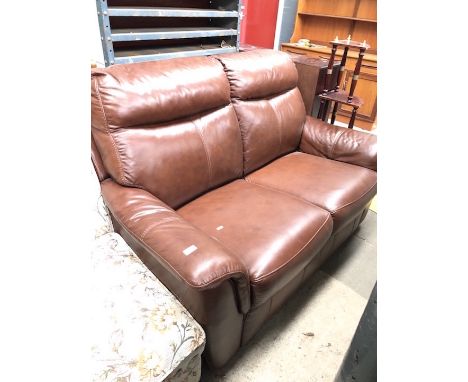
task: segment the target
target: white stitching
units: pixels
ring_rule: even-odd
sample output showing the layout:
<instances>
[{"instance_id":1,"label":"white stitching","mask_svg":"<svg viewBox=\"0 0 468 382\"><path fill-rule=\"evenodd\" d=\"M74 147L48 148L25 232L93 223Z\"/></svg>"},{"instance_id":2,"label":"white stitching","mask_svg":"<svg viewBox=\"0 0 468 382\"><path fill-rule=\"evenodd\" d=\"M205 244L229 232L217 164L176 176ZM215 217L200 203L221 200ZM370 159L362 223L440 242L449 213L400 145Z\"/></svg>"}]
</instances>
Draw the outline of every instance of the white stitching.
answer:
<instances>
[{"instance_id":1,"label":"white stitching","mask_svg":"<svg viewBox=\"0 0 468 382\"><path fill-rule=\"evenodd\" d=\"M96 93L98 97L101 110L103 114L106 125L107 133L108 133L115 151L115 152L118 162L121 174L120 175L120 179L122 183L127 185L130 184L126 181L123 168L117 146L112 135L110 131L108 120L103 105L101 97L100 92L99 84L95 77L93 78L96 88Z\"/></svg>"},{"instance_id":2,"label":"white stitching","mask_svg":"<svg viewBox=\"0 0 468 382\"><path fill-rule=\"evenodd\" d=\"M200 137L203 145L206 157L208 164L208 188L211 188L212 182L212 169L211 160L205 142L201 127L198 126L195 122L196 121L192 121L190 122L194 125L195 129Z\"/></svg>"},{"instance_id":3,"label":"white stitching","mask_svg":"<svg viewBox=\"0 0 468 382\"><path fill-rule=\"evenodd\" d=\"M315 238L328 221L331 219L333 225L333 220L330 214L328 214L327 218L317 231L313 237L292 257L285 263L275 269L267 274L263 275L257 279L251 280L251 284L256 284L262 281L266 278L274 274L286 266L302 252Z\"/></svg>"},{"instance_id":4,"label":"white stitching","mask_svg":"<svg viewBox=\"0 0 468 382\"><path fill-rule=\"evenodd\" d=\"M194 284L189 281L178 272L167 260L151 247L135 232L131 233L130 229L122 221L114 212L113 214L114 218L118 221L121 226L126 230L129 235L134 237L137 240L141 242L141 244L145 246L147 250L156 254L158 259L162 261L170 268L183 280L189 285L195 288L199 289L205 287L218 281L224 278L230 278L228 276L239 274L244 278L248 280L248 275L241 269L234 268L234 269L220 276L215 277L215 278L204 283L198 284Z\"/></svg>"}]
</instances>

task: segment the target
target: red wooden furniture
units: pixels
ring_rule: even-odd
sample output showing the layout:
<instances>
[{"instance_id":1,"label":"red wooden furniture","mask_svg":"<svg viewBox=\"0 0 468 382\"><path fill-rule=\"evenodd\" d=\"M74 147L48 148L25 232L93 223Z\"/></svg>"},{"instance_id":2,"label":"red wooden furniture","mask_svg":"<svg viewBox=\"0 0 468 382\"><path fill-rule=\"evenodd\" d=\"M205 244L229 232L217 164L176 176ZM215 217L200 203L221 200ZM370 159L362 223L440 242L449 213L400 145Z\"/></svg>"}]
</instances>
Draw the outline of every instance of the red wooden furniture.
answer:
<instances>
[{"instance_id":1,"label":"red wooden furniture","mask_svg":"<svg viewBox=\"0 0 468 382\"><path fill-rule=\"evenodd\" d=\"M353 128L358 108L363 104L363 100L359 97L354 95L355 88L359 77L361 66L365 51L371 47L365 42L352 41L349 36L348 39L342 40L336 39L330 42L332 49L327 70L327 77L324 92L318 96L321 98L318 118L325 121L327 117L330 103L334 101L334 105L330 123L334 124L339 103L347 104L353 108L351 117L348 128ZM359 50L359 55L355 67L349 94L344 90L339 89L345 67L349 49L354 49ZM342 47L344 51L340 65L340 71L335 87L332 83L332 72L336 51L338 47Z\"/></svg>"},{"instance_id":2,"label":"red wooden furniture","mask_svg":"<svg viewBox=\"0 0 468 382\"><path fill-rule=\"evenodd\" d=\"M248 44L265 48L273 48L274 46L277 18L279 0L242 0L244 17L241 24L241 33L240 40L242 44Z\"/></svg>"}]
</instances>

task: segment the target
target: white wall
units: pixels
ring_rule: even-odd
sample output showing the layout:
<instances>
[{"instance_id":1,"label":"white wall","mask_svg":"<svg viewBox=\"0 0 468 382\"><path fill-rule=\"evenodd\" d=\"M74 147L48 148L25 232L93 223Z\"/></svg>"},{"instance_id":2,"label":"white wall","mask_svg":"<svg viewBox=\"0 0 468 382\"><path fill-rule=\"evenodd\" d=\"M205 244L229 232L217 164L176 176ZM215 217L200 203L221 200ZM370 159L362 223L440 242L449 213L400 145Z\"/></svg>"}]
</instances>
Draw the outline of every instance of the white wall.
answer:
<instances>
[{"instance_id":1,"label":"white wall","mask_svg":"<svg viewBox=\"0 0 468 382\"><path fill-rule=\"evenodd\" d=\"M92 21L89 45L90 51L89 53L91 61L96 63L98 67L104 67L104 60L101 42L96 6L97 5L93 4L94 13L92 17Z\"/></svg>"},{"instance_id":2,"label":"white wall","mask_svg":"<svg viewBox=\"0 0 468 382\"><path fill-rule=\"evenodd\" d=\"M277 23L276 27L274 49L280 49L281 43L289 42L293 32L298 4L298 0L280 0L278 6L278 12Z\"/></svg>"}]
</instances>

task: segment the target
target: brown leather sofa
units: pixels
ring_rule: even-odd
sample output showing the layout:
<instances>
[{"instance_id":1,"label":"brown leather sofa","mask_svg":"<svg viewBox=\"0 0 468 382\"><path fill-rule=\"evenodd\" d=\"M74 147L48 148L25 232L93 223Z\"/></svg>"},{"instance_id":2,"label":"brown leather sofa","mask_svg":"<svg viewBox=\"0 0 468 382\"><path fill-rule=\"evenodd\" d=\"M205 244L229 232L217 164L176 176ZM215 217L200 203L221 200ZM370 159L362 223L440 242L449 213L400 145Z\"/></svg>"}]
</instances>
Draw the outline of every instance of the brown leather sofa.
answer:
<instances>
[{"instance_id":1,"label":"brown leather sofa","mask_svg":"<svg viewBox=\"0 0 468 382\"><path fill-rule=\"evenodd\" d=\"M200 57L114 66L92 71L92 159L101 184L102 194L111 214L115 228L149 268L180 300L203 327L207 336L205 358L214 369L224 366L242 345L249 341L260 327L358 226L366 215L371 199L376 193L376 138L372 135L330 125L306 116L298 88L296 67L287 54L268 50L256 50L213 57Z\"/></svg>"}]
</instances>

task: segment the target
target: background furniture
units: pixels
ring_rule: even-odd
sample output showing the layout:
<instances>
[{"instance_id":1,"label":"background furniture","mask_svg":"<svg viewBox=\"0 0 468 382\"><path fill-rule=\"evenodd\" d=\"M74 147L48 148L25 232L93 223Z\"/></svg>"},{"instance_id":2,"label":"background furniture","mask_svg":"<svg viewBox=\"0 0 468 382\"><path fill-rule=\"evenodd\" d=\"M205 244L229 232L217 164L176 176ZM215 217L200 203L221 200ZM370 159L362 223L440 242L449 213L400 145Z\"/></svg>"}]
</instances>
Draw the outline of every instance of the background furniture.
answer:
<instances>
[{"instance_id":1,"label":"background furniture","mask_svg":"<svg viewBox=\"0 0 468 382\"><path fill-rule=\"evenodd\" d=\"M305 56L293 53L290 53L292 59L296 66L298 74L298 87L303 99L306 110L306 114L317 118L320 105L320 100L318 95L322 93L325 88L327 73L328 61L324 59ZM332 83L336 85L340 66L338 61L333 64L332 75Z\"/></svg>"},{"instance_id":2,"label":"background furniture","mask_svg":"<svg viewBox=\"0 0 468 382\"><path fill-rule=\"evenodd\" d=\"M241 25L241 42L244 44L248 44L258 46L264 48L274 48L275 35L277 26L278 6L279 0L243 0L243 15Z\"/></svg>"},{"instance_id":3,"label":"background furniture","mask_svg":"<svg viewBox=\"0 0 468 382\"><path fill-rule=\"evenodd\" d=\"M237 51L239 47L240 9L240 0L96 0L105 65L157 60L179 57L207 55L232 52Z\"/></svg>"},{"instance_id":4,"label":"background furniture","mask_svg":"<svg viewBox=\"0 0 468 382\"><path fill-rule=\"evenodd\" d=\"M93 381L136 380L142 382L198 382L201 374L201 355L205 346L205 334L200 326L180 303L145 266L128 246L119 234L114 232L101 197L95 215L95 238L91 260L93 269L91 282L92 330L90 337L93 341L92 350L92 367Z\"/></svg>"},{"instance_id":5,"label":"background furniture","mask_svg":"<svg viewBox=\"0 0 468 382\"><path fill-rule=\"evenodd\" d=\"M327 75L325 83L325 88L322 94L320 94L320 104L319 117L324 121L328 121L328 105L334 103L330 124L334 124L338 107L340 105L347 105L352 107L352 114L347 128L353 128L357 110L363 105L363 100L354 94L359 77L364 53L370 46L364 42L358 42L350 40L350 35L347 40L340 40L336 39L331 42L332 47L332 51L327 69ZM347 55L352 49L359 50L358 57L353 74L349 92L346 90L340 90L339 85L341 82L347 59ZM344 51L342 57L338 79L333 81L332 69L333 69L335 55L338 47L342 47Z\"/></svg>"},{"instance_id":6,"label":"background furniture","mask_svg":"<svg viewBox=\"0 0 468 382\"><path fill-rule=\"evenodd\" d=\"M298 73L298 87L305 105L306 115L309 115L318 118L320 107L320 100L318 96L324 91L327 77L327 68L330 62L323 58L316 58L294 53L289 53ZM331 82L336 85L337 83L340 66L340 62L336 61L333 65L332 76ZM260 47L241 43L240 46L240 52L261 49Z\"/></svg>"},{"instance_id":7,"label":"background furniture","mask_svg":"<svg viewBox=\"0 0 468 382\"><path fill-rule=\"evenodd\" d=\"M300 0L299 3L294 32L290 43L283 43L281 50L312 57L330 59L331 48L327 46L330 40L334 40L337 35L340 39L344 39L349 35L356 41L366 41L371 47L364 56L359 81L356 88L355 94L362 98L364 104L359 108L356 118L360 127L370 130L374 127L377 117L377 0ZM357 52L349 52L346 68L339 88L349 91L351 85L352 77L358 56ZM348 124L352 113L352 107L341 105L338 109L337 120ZM297 41L302 38L309 39L315 46L309 47L297 46ZM335 56L335 60L341 60L343 49L338 49Z\"/></svg>"}]
</instances>

